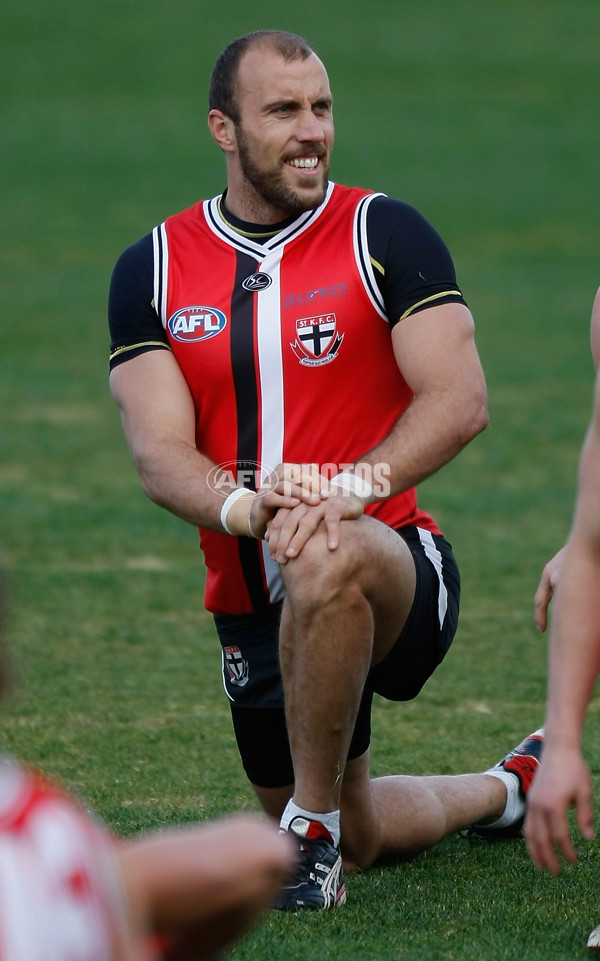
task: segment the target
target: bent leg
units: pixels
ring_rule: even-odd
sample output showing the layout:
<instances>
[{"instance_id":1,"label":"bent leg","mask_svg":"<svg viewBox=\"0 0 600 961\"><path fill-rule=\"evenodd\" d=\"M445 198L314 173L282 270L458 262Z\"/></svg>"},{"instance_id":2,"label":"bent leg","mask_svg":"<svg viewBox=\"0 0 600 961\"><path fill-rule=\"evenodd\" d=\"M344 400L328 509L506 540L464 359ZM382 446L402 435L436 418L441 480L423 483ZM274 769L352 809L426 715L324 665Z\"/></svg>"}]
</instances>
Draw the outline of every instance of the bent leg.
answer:
<instances>
[{"instance_id":1,"label":"bent leg","mask_svg":"<svg viewBox=\"0 0 600 961\"><path fill-rule=\"evenodd\" d=\"M498 779L480 773L453 775L427 776L396 775L369 779L369 752L347 763L343 784L341 801L342 851L346 870L366 867L380 858L406 856L430 848L445 837L474 823L500 817L506 802L506 787Z\"/></svg>"},{"instance_id":2,"label":"bent leg","mask_svg":"<svg viewBox=\"0 0 600 961\"><path fill-rule=\"evenodd\" d=\"M506 801L506 788L499 779L480 773L423 776L395 775L373 778L369 777L369 750L359 757L347 762L341 790L341 806L342 850L345 870L364 868L381 858L407 856L430 848L444 838L473 824L495 819L502 814ZM294 788L290 786L280 788L254 788L264 811L277 820Z\"/></svg>"},{"instance_id":3,"label":"bent leg","mask_svg":"<svg viewBox=\"0 0 600 961\"><path fill-rule=\"evenodd\" d=\"M371 518L365 517L342 523L342 538L336 551L329 551L324 526L311 537L300 554L281 568L286 590L280 633L280 660L285 693L286 714L294 769L296 804L310 811L323 812L337 810L348 749L369 667L383 659L392 647L405 622L413 602L416 579L414 564L409 548L395 532Z\"/></svg>"},{"instance_id":4,"label":"bent leg","mask_svg":"<svg viewBox=\"0 0 600 961\"><path fill-rule=\"evenodd\" d=\"M481 773L455 775L423 776L395 775L373 779L371 786L381 825L381 844L378 857L387 857L414 853L430 848L444 838L477 822L495 819L502 814L506 801L506 788L500 780Z\"/></svg>"}]
</instances>

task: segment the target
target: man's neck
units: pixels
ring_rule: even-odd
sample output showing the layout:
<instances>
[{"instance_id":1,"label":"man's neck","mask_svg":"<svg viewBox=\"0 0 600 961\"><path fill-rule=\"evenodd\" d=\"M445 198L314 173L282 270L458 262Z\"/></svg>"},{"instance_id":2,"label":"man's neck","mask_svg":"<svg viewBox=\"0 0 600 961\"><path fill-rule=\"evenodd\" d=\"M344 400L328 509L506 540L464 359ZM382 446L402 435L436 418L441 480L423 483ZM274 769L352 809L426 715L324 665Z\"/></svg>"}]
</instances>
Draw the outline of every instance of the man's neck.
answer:
<instances>
[{"instance_id":1,"label":"man's neck","mask_svg":"<svg viewBox=\"0 0 600 961\"><path fill-rule=\"evenodd\" d=\"M265 223L244 219L236 215L228 206L228 193L226 189L219 200L219 210L221 215L228 225L242 235L257 238L267 238L276 234L282 229L295 220L297 215L288 216L275 222Z\"/></svg>"}]
</instances>

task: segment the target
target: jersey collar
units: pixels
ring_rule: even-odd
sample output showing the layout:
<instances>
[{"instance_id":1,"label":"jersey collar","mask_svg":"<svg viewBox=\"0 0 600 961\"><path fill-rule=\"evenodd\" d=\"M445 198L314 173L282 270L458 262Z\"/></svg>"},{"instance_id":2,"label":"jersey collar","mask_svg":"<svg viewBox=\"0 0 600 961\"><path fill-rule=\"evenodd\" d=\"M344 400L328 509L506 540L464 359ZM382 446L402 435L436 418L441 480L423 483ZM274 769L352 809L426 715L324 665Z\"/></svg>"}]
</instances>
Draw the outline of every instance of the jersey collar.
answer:
<instances>
[{"instance_id":1,"label":"jersey collar","mask_svg":"<svg viewBox=\"0 0 600 961\"><path fill-rule=\"evenodd\" d=\"M306 211L297 216L291 217L275 225L259 225L245 222L236 217L226 207L226 191L221 195L204 202L204 211L207 222L213 231L229 243L243 251L260 257L293 239L309 227L318 218L329 203L335 184L329 181L324 200L320 206L312 210Z\"/></svg>"}]
</instances>

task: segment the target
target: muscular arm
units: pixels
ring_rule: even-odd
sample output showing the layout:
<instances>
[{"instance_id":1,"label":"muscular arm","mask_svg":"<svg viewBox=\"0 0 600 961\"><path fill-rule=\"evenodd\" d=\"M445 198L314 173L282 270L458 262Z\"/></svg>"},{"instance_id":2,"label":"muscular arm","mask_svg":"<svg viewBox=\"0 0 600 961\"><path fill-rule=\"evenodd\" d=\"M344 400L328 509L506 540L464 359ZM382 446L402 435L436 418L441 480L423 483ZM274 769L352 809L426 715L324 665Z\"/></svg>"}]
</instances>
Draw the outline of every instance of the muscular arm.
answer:
<instances>
[{"instance_id":1,"label":"muscular arm","mask_svg":"<svg viewBox=\"0 0 600 961\"><path fill-rule=\"evenodd\" d=\"M194 525L218 531L223 530L220 517L224 496L213 491L207 482L208 473L216 465L197 448L195 441L195 412L192 398L180 368L171 352L164 350L152 350L141 354L114 368L110 376L111 392L119 408L126 438L145 493L151 500ZM302 499L310 504L319 499L304 482L289 484L285 465L280 465L280 483L272 483L258 496L244 496L234 503L227 517L227 525L234 534L248 536L250 519L254 536L264 533L267 522L279 508L294 508Z\"/></svg>"},{"instance_id":2,"label":"muscular arm","mask_svg":"<svg viewBox=\"0 0 600 961\"><path fill-rule=\"evenodd\" d=\"M208 487L206 477L213 463L197 450L195 442L195 415L191 395L176 360L168 350L145 352L113 369L110 376L111 392L119 408L126 438L145 493L150 499L191 523L216 530L221 530L219 515L223 500Z\"/></svg>"},{"instance_id":3,"label":"muscular arm","mask_svg":"<svg viewBox=\"0 0 600 961\"><path fill-rule=\"evenodd\" d=\"M360 460L371 464L382 463L390 466L391 493L395 494L417 484L434 473L455 456L478 433L487 426L487 404L485 380L474 342L472 316L465 305L452 303L426 309L401 321L392 330L392 342L398 366L414 394L413 402L385 439Z\"/></svg>"},{"instance_id":4,"label":"muscular arm","mask_svg":"<svg viewBox=\"0 0 600 961\"><path fill-rule=\"evenodd\" d=\"M451 460L487 423L487 398L484 378L474 342L472 317L457 286L454 266L448 248L433 227L412 207L389 198L376 198L369 208L368 230L369 250L374 263L379 265L378 277L387 315L392 326L392 345L399 370L414 394L414 400L385 440L363 458L372 465L378 462L391 465L391 494L413 487Z\"/></svg>"}]
</instances>

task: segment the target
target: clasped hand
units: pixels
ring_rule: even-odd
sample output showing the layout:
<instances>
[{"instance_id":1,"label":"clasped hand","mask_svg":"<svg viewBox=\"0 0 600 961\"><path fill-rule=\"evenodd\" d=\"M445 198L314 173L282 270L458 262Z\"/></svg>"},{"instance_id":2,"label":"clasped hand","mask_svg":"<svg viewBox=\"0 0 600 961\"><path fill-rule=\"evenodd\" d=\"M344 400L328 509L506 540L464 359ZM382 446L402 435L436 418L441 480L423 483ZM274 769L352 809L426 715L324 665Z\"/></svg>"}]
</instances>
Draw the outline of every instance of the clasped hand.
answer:
<instances>
[{"instance_id":1,"label":"clasped hand","mask_svg":"<svg viewBox=\"0 0 600 961\"><path fill-rule=\"evenodd\" d=\"M282 565L297 556L309 539L323 522L327 533L327 543L330 550L335 550L339 544L341 520L359 518L364 510L363 501L358 495L330 484L328 479L321 474L316 465L280 464L261 486L250 506L249 525L255 536L262 537L268 542L271 557Z\"/></svg>"}]
</instances>

